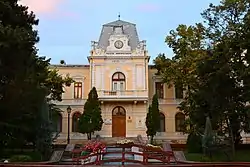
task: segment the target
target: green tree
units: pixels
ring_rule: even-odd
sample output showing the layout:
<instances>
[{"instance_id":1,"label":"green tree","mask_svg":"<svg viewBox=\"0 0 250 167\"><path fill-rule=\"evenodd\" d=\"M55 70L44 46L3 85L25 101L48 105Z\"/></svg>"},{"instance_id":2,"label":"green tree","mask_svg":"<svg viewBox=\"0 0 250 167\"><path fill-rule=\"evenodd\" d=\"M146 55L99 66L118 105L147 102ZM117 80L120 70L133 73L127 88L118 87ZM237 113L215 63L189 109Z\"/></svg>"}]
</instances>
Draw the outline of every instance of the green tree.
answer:
<instances>
[{"instance_id":1,"label":"green tree","mask_svg":"<svg viewBox=\"0 0 250 167\"><path fill-rule=\"evenodd\" d=\"M1 132L0 139L0 149L3 148L9 147L15 144L16 147L20 147L28 143L31 143L39 149L38 145L45 144L45 146L47 141L51 144L50 140L51 136L49 125L50 125L49 112L53 110L53 107L48 109L46 106L51 104L56 100L61 100L61 96L63 92L63 86L69 86L73 81L69 76L63 77L58 74L56 69L50 69L50 60L37 56L37 50L35 45L39 40L37 33L33 28L34 26L38 25L38 20L36 19L34 14L27 11L27 7L19 5L16 0L12 0L8 1L0 1L1 14L0 17L0 75L1 79L0 86L0 110L2 115L0 119L0 128ZM47 132L43 134L48 138L41 138L41 131Z\"/></svg>"},{"instance_id":2,"label":"green tree","mask_svg":"<svg viewBox=\"0 0 250 167\"><path fill-rule=\"evenodd\" d=\"M224 0L218 5L210 4L209 8L202 13L205 23L203 26L200 22L194 26L190 26L180 25L175 31L171 31L165 40L173 50L175 55L172 59L167 59L161 55L156 58L154 62L160 74L165 82L174 84L183 83L186 90L185 97L179 108L187 114L189 118L188 122L190 126L189 133L203 132L205 125L205 115L208 114L211 118L211 122L213 129L226 129L226 133L230 135L233 145L238 143L240 138L240 132L243 130L247 131L249 128L249 110L247 103L249 100L249 88L250 84L249 79L249 59L247 50L249 50L249 18L249 10L250 2L246 0Z\"/></svg>"},{"instance_id":3,"label":"green tree","mask_svg":"<svg viewBox=\"0 0 250 167\"><path fill-rule=\"evenodd\" d=\"M88 95L88 98L84 106L84 111L82 115L80 116L79 121L79 132L86 134L87 134L88 141L89 140L91 140L91 136L95 131L99 131L102 129L103 121L101 111L100 101L99 101L97 92L95 87L93 87L90 91Z\"/></svg>"},{"instance_id":4,"label":"green tree","mask_svg":"<svg viewBox=\"0 0 250 167\"><path fill-rule=\"evenodd\" d=\"M146 123L145 123L147 127L147 132L146 130L147 136L150 136L151 143L153 143L154 136L156 135L157 131L159 131L160 127L160 113L159 108L158 97L156 93L153 97L152 102L152 103L149 107L148 112L146 118Z\"/></svg>"}]
</instances>

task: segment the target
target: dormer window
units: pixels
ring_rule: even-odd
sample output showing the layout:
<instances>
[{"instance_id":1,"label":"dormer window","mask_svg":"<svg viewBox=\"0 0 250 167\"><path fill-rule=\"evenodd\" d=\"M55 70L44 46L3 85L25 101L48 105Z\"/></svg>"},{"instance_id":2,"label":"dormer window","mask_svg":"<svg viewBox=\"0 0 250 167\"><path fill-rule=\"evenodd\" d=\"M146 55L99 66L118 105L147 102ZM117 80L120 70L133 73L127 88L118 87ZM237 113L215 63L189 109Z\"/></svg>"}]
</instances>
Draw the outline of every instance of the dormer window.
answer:
<instances>
[{"instance_id":1,"label":"dormer window","mask_svg":"<svg viewBox=\"0 0 250 167\"><path fill-rule=\"evenodd\" d=\"M123 34L123 30L122 26L117 26L115 27L114 28L114 34L117 35Z\"/></svg>"}]
</instances>

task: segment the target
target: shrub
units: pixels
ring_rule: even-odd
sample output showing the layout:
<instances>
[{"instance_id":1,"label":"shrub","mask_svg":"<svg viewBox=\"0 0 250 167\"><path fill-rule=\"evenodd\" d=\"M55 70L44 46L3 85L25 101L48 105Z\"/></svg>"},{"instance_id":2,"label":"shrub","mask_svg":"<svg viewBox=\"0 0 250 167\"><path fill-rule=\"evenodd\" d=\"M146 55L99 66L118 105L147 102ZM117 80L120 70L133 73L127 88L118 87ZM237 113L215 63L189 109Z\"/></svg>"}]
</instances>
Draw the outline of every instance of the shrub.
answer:
<instances>
[{"instance_id":1,"label":"shrub","mask_svg":"<svg viewBox=\"0 0 250 167\"><path fill-rule=\"evenodd\" d=\"M200 135L194 133L190 133L188 136L187 143L187 149L189 153L200 153L202 152L202 148L201 137Z\"/></svg>"},{"instance_id":2,"label":"shrub","mask_svg":"<svg viewBox=\"0 0 250 167\"><path fill-rule=\"evenodd\" d=\"M32 161L32 158L30 156L26 155L15 155L10 158L10 162L27 162Z\"/></svg>"}]
</instances>

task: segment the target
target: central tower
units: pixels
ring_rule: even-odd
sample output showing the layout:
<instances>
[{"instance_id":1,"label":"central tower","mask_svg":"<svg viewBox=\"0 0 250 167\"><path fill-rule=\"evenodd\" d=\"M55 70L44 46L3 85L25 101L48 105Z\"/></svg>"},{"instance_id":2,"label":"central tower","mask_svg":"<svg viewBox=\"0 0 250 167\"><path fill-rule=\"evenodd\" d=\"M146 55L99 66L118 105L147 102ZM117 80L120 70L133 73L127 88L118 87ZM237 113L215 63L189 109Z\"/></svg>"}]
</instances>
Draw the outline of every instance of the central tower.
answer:
<instances>
[{"instance_id":1,"label":"central tower","mask_svg":"<svg viewBox=\"0 0 250 167\"><path fill-rule=\"evenodd\" d=\"M88 58L90 65L91 87L96 87L99 98L102 103L102 111L104 119L103 135L110 136L124 137L135 136L139 134L145 135L145 119L147 110L148 92L148 65L149 57L146 48L146 41L141 41L140 42L135 24L120 20L118 20L103 25L99 40L99 42L91 41L92 49ZM121 125L117 124L121 123Z\"/></svg>"}]
</instances>

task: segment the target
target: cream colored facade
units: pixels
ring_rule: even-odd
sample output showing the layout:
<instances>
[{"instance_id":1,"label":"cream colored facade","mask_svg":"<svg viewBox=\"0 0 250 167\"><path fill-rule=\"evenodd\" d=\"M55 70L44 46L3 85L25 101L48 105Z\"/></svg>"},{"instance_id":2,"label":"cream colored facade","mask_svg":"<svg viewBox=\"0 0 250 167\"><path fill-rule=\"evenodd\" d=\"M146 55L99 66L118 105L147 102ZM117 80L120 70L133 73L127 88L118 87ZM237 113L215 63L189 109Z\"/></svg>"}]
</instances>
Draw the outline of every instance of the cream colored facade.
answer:
<instances>
[{"instance_id":1,"label":"cream colored facade","mask_svg":"<svg viewBox=\"0 0 250 167\"><path fill-rule=\"evenodd\" d=\"M77 132L77 114L83 113L84 104L92 87L96 87L101 104L102 114L104 123L101 131L94 133L104 137L135 137L138 135L146 136L146 129L145 122L149 104L151 104L151 99L155 93L159 94L159 105L161 113L161 129L157 136L158 139L178 140L185 140L186 137L177 126L184 120L184 115L178 111L177 107L181 99L176 97L175 87L168 88L168 85L161 83L161 79L156 74L157 70L148 64L150 58L146 48L146 41L139 41L135 24L118 20L104 25L98 42L92 42L92 47L88 59L90 65L54 65L53 67L58 69L60 74L64 75L69 74L76 82L69 87L66 87L62 102L57 102L58 107L63 111L58 120L58 131L60 131L59 139L66 139L69 125L71 140L86 139L86 136ZM69 105L72 109L70 116L70 123L68 126L68 119L67 108ZM116 116L118 112L120 115Z\"/></svg>"}]
</instances>

